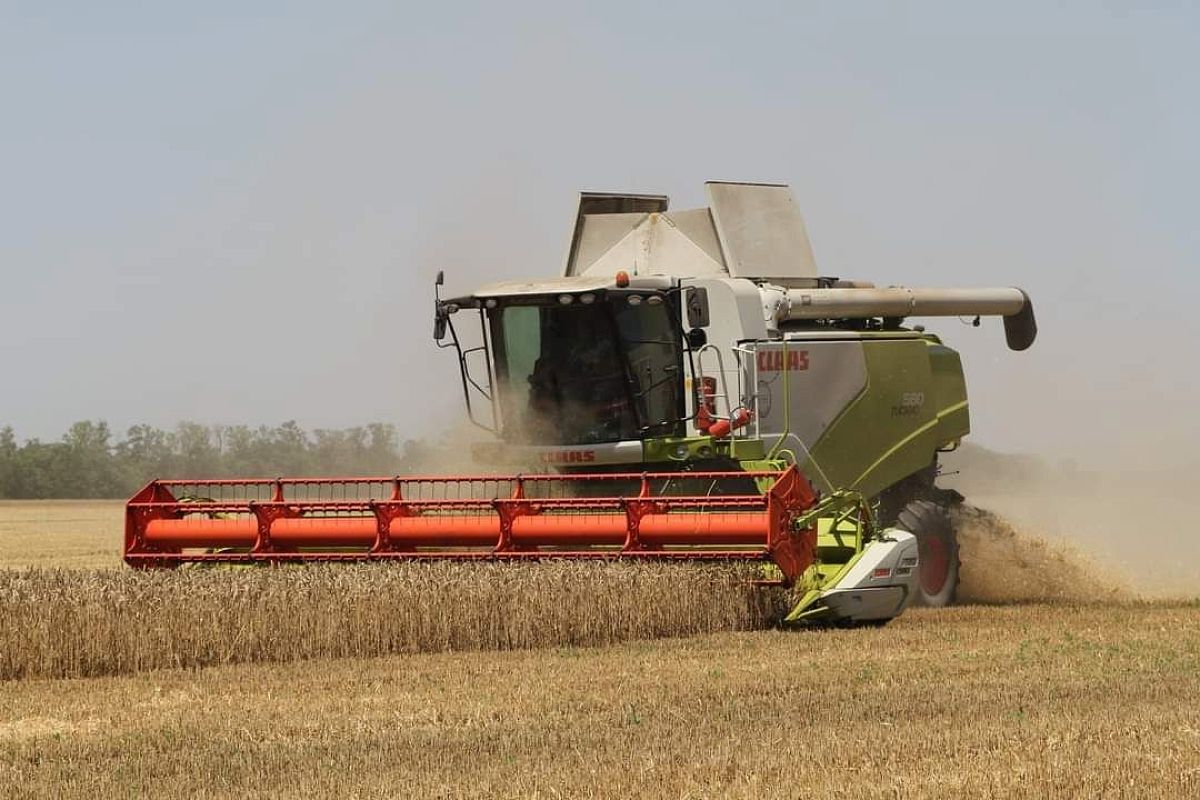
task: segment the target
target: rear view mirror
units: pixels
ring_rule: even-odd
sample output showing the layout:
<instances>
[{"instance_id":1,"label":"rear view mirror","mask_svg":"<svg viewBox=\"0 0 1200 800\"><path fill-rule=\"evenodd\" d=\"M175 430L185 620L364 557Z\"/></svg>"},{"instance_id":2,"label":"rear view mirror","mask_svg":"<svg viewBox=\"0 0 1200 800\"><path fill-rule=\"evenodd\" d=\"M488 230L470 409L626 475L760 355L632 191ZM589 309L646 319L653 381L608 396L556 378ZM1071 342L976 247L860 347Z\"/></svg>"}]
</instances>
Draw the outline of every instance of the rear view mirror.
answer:
<instances>
[{"instance_id":1,"label":"rear view mirror","mask_svg":"<svg viewBox=\"0 0 1200 800\"><path fill-rule=\"evenodd\" d=\"M698 287L689 287L686 291L686 301L688 326L693 329L707 327L710 321L709 316L709 307L706 288Z\"/></svg>"},{"instance_id":2,"label":"rear view mirror","mask_svg":"<svg viewBox=\"0 0 1200 800\"><path fill-rule=\"evenodd\" d=\"M434 340L439 342L444 339L447 331L448 314L444 309L440 297L440 288L444 283L444 270L439 270L436 275L435 282L435 320L433 334Z\"/></svg>"}]
</instances>

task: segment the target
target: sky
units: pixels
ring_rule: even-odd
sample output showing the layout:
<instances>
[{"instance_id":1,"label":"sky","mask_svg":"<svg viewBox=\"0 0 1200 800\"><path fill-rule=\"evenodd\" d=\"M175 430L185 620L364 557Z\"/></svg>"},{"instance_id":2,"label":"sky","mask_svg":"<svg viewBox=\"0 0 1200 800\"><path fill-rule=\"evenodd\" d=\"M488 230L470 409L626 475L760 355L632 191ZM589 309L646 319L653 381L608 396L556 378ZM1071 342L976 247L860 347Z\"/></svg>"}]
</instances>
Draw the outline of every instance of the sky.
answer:
<instances>
[{"instance_id":1,"label":"sky","mask_svg":"<svg viewBox=\"0 0 1200 800\"><path fill-rule=\"evenodd\" d=\"M560 271L576 192L582 188L667 192L676 208L702 205L705 179L776 181L792 184L822 273L886 284L1024 287L1034 300L1042 334L1026 354L1007 351L997 322L975 330L954 319L925 322L964 354L977 443L1092 463L1117 458L1154 468L1200 461L1197 366L1200 155L1200 11L1190 3L555 3L542 5L390 2L114 3L0 2L0 420L23 438L57 439L75 419L106 419L119 434L134 423L272 424L292 419L309 428L392 422L413 439L444 429L463 416L454 358L430 341L433 275L443 268L452 294L495 279L550 276Z\"/></svg>"}]
</instances>

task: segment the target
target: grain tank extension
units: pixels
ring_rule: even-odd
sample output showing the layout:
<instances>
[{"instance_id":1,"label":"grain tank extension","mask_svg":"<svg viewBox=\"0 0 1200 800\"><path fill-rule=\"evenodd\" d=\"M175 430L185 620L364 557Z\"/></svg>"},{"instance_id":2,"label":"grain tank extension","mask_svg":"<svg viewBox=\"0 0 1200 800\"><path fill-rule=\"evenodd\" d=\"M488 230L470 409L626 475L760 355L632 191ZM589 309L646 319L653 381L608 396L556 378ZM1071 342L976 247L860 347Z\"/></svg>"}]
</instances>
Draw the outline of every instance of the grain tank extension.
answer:
<instances>
[{"instance_id":1,"label":"grain tank extension","mask_svg":"<svg viewBox=\"0 0 1200 800\"><path fill-rule=\"evenodd\" d=\"M955 448L969 430L968 402L959 354L921 327L905 324L910 317L1001 317L1008 347L1024 351L1037 336L1032 304L1020 288L891 288L823 275L816 268L804 223L786 185L707 183L708 207L674 211L661 195L581 193L562 271L558 277L493 284L454 299L435 296L434 339L458 354L468 415L493 435L473 451L481 475L322 480L152 482L129 503L125 555L133 566L168 566L187 561L271 562L320 560L613 558L763 561L764 580L793 588L791 620L884 621L913 601L942 606L953 600L959 559L948 508L962 498L936 486L938 453Z\"/></svg>"}]
</instances>

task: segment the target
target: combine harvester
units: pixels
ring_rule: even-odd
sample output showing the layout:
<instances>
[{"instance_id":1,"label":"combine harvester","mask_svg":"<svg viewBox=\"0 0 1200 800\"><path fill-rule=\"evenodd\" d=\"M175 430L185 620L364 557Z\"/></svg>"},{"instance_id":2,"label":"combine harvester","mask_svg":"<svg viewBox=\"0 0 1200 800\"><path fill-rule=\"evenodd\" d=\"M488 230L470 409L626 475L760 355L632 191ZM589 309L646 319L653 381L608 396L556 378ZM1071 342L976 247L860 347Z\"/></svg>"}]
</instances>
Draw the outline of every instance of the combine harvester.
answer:
<instances>
[{"instance_id":1,"label":"combine harvester","mask_svg":"<svg viewBox=\"0 0 1200 800\"><path fill-rule=\"evenodd\" d=\"M1037 329L1030 300L1020 289L911 289L822 277L815 266L806 230L787 185L707 183L709 207L669 213L665 195L582 193L561 278L490 285L467 296L442 300L435 285L434 339L457 352L468 415L495 435L472 454L498 473L464 476L151 482L128 503L124 558L133 567L172 567L186 562L253 563L442 559L519 561L557 558L762 561L763 582L793 587L795 603L787 621L886 622L912 601L939 607L952 602L958 581L958 551L948 507L962 498L935 485L938 453L955 448L969 429L967 396L959 355L907 317L1001 316L1010 349L1023 350L1033 344Z\"/></svg>"}]
</instances>

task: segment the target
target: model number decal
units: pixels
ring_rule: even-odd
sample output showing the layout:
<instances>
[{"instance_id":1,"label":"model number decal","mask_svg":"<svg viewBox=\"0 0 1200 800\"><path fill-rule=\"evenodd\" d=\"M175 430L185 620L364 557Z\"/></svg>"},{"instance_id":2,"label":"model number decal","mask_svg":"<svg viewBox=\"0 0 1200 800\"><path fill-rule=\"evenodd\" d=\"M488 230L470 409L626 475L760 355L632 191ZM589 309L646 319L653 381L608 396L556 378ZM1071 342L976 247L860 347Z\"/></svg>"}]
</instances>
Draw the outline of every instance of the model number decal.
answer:
<instances>
[{"instance_id":1,"label":"model number decal","mask_svg":"<svg viewBox=\"0 0 1200 800\"><path fill-rule=\"evenodd\" d=\"M757 368L759 372L784 371L784 350L758 350L757 355ZM803 371L808 370L810 365L808 350L787 350L786 355L786 371Z\"/></svg>"},{"instance_id":2,"label":"model number decal","mask_svg":"<svg viewBox=\"0 0 1200 800\"><path fill-rule=\"evenodd\" d=\"M900 399L898 404L891 407L892 416L910 416L919 414L925 402L925 396L923 392L908 392L901 394Z\"/></svg>"}]
</instances>

